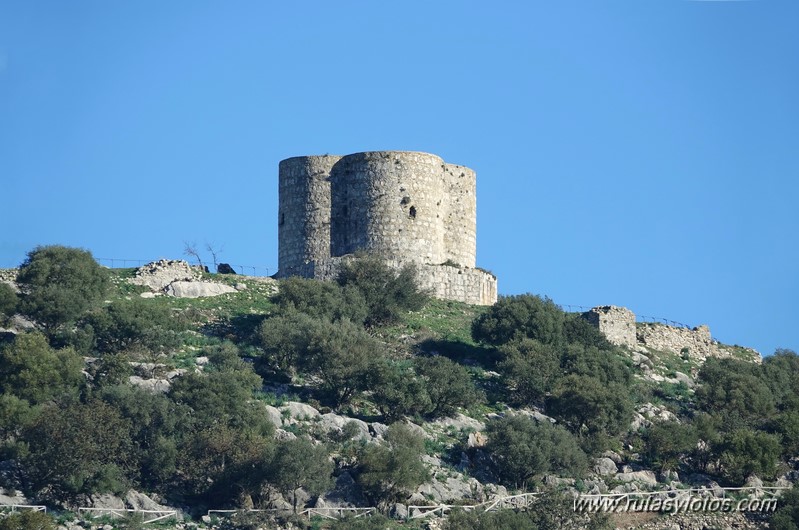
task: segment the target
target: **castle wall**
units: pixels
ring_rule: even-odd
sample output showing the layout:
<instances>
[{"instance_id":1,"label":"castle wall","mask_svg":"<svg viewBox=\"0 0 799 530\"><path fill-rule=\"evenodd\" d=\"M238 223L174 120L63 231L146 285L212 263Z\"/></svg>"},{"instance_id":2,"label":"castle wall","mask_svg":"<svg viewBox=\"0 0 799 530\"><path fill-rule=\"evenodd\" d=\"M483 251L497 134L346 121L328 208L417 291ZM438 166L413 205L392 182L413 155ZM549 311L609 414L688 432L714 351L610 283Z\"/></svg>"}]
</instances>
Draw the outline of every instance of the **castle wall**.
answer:
<instances>
[{"instance_id":1,"label":"castle wall","mask_svg":"<svg viewBox=\"0 0 799 530\"><path fill-rule=\"evenodd\" d=\"M335 257L353 253L359 250L377 254L388 259L399 259L421 263L441 263L444 259L444 226L440 204L448 191L442 173L443 161L437 156L425 153L388 151L359 153L343 157L334 169L331 179L333 193L331 207L332 230L331 253Z\"/></svg>"},{"instance_id":2,"label":"castle wall","mask_svg":"<svg viewBox=\"0 0 799 530\"><path fill-rule=\"evenodd\" d=\"M417 277L420 288L430 292L431 296L441 299L458 301L474 305L493 305L497 300L497 278L492 274L480 269L423 264L415 264L417 268ZM297 275L320 280L330 281L337 278L342 264L354 256L349 255L306 264L298 270ZM385 260L384 263L397 271L409 263L401 260Z\"/></svg>"},{"instance_id":3,"label":"castle wall","mask_svg":"<svg viewBox=\"0 0 799 530\"><path fill-rule=\"evenodd\" d=\"M680 354L684 353L693 358L702 361L709 357L723 358L728 357L747 358L754 362L761 362L761 356L756 350L734 346L726 346L713 340L708 326L702 325L694 328L676 327L660 323L636 323L634 313L626 308L614 306L594 307L581 316L597 327L611 343L630 348L644 347L648 349L671 352Z\"/></svg>"},{"instance_id":4,"label":"castle wall","mask_svg":"<svg viewBox=\"0 0 799 530\"><path fill-rule=\"evenodd\" d=\"M586 320L598 328L605 336L610 343L621 346L626 346L632 348L636 346L636 329L635 314L627 308L615 306L602 306L600 307L595 307L582 315Z\"/></svg>"},{"instance_id":5,"label":"castle wall","mask_svg":"<svg viewBox=\"0 0 799 530\"><path fill-rule=\"evenodd\" d=\"M711 339L709 327L704 325L696 327L692 329L669 326L657 323L642 323L637 326L637 342L651 349L682 353L684 349L690 357L701 359L711 356L718 356L718 349Z\"/></svg>"},{"instance_id":6,"label":"castle wall","mask_svg":"<svg viewBox=\"0 0 799 530\"><path fill-rule=\"evenodd\" d=\"M476 175L472 170L463 166L451 164L444 164L444 175L447 191L445 200L439 209L443 217L444 245L444 261L451 261L465 267L474 267L476 260Z\"/></svg>"},{"instance_id":7,"label":"castle wall","mask_svg":"<svg viewBox=\"0 0 799 530\"><path fill-rule=\"evenodd\" d=\"M325 155L289 158L280 162L279 169L278 258L279 269L283 275L293 274L308 261L327 259L330 255L330 212L331 198L330 175L333 167L342 157Z\"/></svg>"},{"instance_id":8,"label":"castle wall","mask_svg":"<svg viewBox=\"0 0 799 530\"><path fill-rule=\"evenodd\" d=\"M497 277L474 268L476 253L476 175L466 167L446 163L436 155L418 152L380 151L359 153L343 156L312 156L291 158L280 162L279 239L279 278L295 275L320 279L331 279L336 276L341 258L362 251L378 256L395 268L411 263L417 264L420 284L438 298L457 300L473 304L493 304L497 298Z\"/></svg>"}]
</instances>

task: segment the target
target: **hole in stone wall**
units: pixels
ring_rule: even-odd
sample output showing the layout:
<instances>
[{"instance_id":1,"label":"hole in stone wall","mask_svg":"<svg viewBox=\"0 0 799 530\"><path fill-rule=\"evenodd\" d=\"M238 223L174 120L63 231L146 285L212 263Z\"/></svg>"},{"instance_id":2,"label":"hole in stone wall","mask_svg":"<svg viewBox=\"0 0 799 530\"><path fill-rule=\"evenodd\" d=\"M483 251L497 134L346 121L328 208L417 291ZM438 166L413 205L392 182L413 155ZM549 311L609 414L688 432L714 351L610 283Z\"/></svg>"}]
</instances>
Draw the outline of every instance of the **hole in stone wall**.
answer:
<instances>
[{"instance_id":1,"label":"hole in stone wall","mask_svg":"<svg viewBox=\"0 0 799 530\"><path fill-rule=\"evenodd\" d=\"M409 196L405 196L401 199L401 203L399 203L403 206L407 205L410 201L410 197Z\"/></svg>"},{"instance_id":2,"label":"hole in stone wall","mask_svg":"<svg viewBox=\"0 0 799 530\"><path fill-rule=\"evenodd\" d=\"M417 212L415 207L413 206L411 206L409 210L409 218L413 219L417 218L416 217Z\"/></svg>"},{"instance_id":3,"label":"hole in stone wall","mask_svg":"<svg viewBox=\"0 0 799 530\"><path fill-rule=\"evenodd\" d=\"M283 213L280 214L279 226L281 226L284 224L285 220L285 214Z\"/></svg>"}]
</instances>

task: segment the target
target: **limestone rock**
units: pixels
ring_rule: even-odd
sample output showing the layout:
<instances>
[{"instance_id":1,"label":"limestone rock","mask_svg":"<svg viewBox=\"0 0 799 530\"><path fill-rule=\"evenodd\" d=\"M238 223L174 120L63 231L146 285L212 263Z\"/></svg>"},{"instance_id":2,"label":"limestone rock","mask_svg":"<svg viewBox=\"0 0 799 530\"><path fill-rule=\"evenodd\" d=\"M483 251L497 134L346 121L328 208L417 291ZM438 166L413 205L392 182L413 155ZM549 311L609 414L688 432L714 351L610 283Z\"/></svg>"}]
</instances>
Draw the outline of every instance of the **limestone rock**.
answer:
<instances>
[{"instance_id":1,"label":"limestone rock","mask_svg":"<svg viewBox=\"0 0 799 530\"><path fill-rule=\"evenodd\" d=\"M145 379L139 376L129 376L129 383L142 388L153 393L167 393L171 387L171 383L166 379L152 378L154 379Z\"/></svg>"},{"instance_id":2,"label":"limestone rock","mask_svg":"<svg viewBox=\"0 0 799 530\"><path fill-rule=\"evenodd\" d=\"M163 291L167 286L176 281L192 281L196 279L198 275L185 260L166 260L162 259L154 262L149 263L137 269L135 277L128 281L133 284L145 286L149 288L153 291Z\"/></svg>"},{"instance_id":3,"label":"limestone rock","mask_svg":"<svg viewBox=\"0 0 799 530\"><path fill-rule=\"evenodd\" d=\"M453 427L459 430L464 430L471 429L475 431L481 431L485 430L485 424L473 418L464 415L458 412L455 416L439 419L433 422L433 425L445 427Z\"/></svg>"},{"instance_id":4,"label":"limestone rock","mask_svg":"<svg viewBox=\"0 0 799 530\"><path fill-rule=\"evenodd\" d=\"M286 411L290 419L295 423L298 421L306 421L321 416L318 410L311 406L300 402L287 402L281 408L280 406L281 411Z\"/></svg>"},{"instance_id":5,"label":"limestone rock","mask_svg":"<svg viewBox=\"0 0 799 530\"><path fill-rule=\"evenodd\" d=\"M675 379L679 382L685 384L689 388L694 388L695 384L694 380L688 375L682 372L676 371L675 374Z\"/></svg>"},{"instance_id":6,"label":"limestone rock","mask_svg":"<svg viewBox=\"0 0 799 530\"><path fill-rule=\"evenodd\" d=\"M11 491L1 488L0 489L0 505L6 506L11 505L30 504L30 502L21 492L17 491Z\"/></svg>"},{"instance_id":7,"label":"limestone rock","mask_svg":"<svg viewBox=\"0 0 799 530\"><path fill-rule=\"evenodd\" d=\"M456 477L447 477L442 481L434 480L430 482L423 484L417 488L416 492L435 502L444 502L455 501L471 497L477 490L482 490L482 486L476 479L472 478L466 479L461 475Z\"/></svg>"},{"instance_id":8,"label":"limestone rock","mask_svg":"<svg viewBox=\"0 0 799 530\"><path fill-rule=\"evenodd\" d=\"M147 495L134 490L129 490L125 496L125 502L131 509L140 510L171 510L172 508L160 504Z\"/></svg>"},{"instance_id":9,"label":"limestone rock","mask_svg":"<svg viewBox=\"0 0 799 530\"><path fill-rule=\"evenodd\" d=\"M373 422L369 424L369 430L371 435L375 438L379 440L384 438L388 430L388 426L384 424L377 422Z\"/></svg>"},{"instance_id":10,"label":"limestone rock","mask_svg":"<svg viewBox=\"0 0 799 530\"><path fill-rule=\"evenodd\" d=\"M640 471L634 471L616 474L615 479L625 483L632 482L637 482L649 485L657 485L657 480L655 474L649 470L644 470Z\"/></svg>"},{"instance_id":11,"label":"limestone rock","mask_svg":"<svg viewBox=\"0 0 799 530\"><path fill-rule=\"evenodd\" d=\"M361 420L338 415L332 413L328 413L320 416L319 426L328 432L332 431L336 431L340 432L348 423L352 423L356 425L358 429L358 437L361 439L368 439L371 437L368 424Z\"/></svg>"},{"instance_id":12,"label":"limestone rock","mask_svg":"<svg viewBox=\"0 0 799 530\"><path fill-rule=\"evenodd\" d=\"M268 420L277 428L281 427L283 423L282 414L278 408L268 405L265 408Z\"/></svg>"},{"instance_id":13,"label":"limestone rock","mask_svg":"<svg viewBox=\"0 0 799 530\"><path fill-rule=\"evenodd\" d=\"M90 507L96 508L113 509L124 509L126 508L124 500L111 494L94 494L90 496L89 501Z\"/></svg>"},{"instance_id":14,"label":"limestone rock","mask_svg":"<svg viewBox=\"0 0 799 530\"><path fill-rule=\"evenodd\" d=\"M604 476L611 475L615 475L617 472L617 468L616 464L612 459L605 457L601 457L596 459L595 464L593 470L596 474Z\"/></svg>"},{"instance_id":15,"label":"limestone rock","mask_svg":"<svg viewBox=\"0 0 799 530\"><path fill-rule=\"evenodd\" d=\"M470 448L476 448L485 447L488 441L487 436L482 432L478 431L469 434L467 441L467 446Z\"/></svg>"},{"instance_id":16,"label":"limestone rock","mask_svg":"<svg viewBox=\"0 0 799 530\"><path fill-rule=\"evenodd\" d=\"M198 281L176 281L169 284L165 291L169 295L179 298L188 298L211 297L229 293L236 292L236 289L228 285L214 282Z\"/></svg>"}]
</instances>

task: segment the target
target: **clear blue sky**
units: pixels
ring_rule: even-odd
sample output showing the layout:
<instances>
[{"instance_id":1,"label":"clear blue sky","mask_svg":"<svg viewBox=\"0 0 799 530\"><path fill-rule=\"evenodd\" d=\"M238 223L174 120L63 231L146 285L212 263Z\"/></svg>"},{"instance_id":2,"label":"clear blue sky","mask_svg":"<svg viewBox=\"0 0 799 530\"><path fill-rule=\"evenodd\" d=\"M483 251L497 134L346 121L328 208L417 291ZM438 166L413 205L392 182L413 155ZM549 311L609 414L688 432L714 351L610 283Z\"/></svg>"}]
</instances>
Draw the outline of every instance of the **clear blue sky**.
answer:
<instances>
[{"instance_id":1,"label":"clear blue sky","mask_svg":"<svg viewBox=\"0 0 799 530\"><path fill-rule=\"evenodd\" d=\"M382 2L4 1L0 5L0 266L16 266L35 245L56 243L88 248L98 257L149 259L182 257L184 240L223 245L222 262L277 267L277 166L280 159L303 154L344 154L368 150L420 150L475 169L478 175L478 264L497 273L502 294L530 292L548 295L560 304L623 305L638 313L692 324L708 323L715 338L772 353L777 346L798 349L799 232L799 3L795 0L715 1L661 0L561 0L513 2L423 1Z\"/></svg>"}]
</instances>

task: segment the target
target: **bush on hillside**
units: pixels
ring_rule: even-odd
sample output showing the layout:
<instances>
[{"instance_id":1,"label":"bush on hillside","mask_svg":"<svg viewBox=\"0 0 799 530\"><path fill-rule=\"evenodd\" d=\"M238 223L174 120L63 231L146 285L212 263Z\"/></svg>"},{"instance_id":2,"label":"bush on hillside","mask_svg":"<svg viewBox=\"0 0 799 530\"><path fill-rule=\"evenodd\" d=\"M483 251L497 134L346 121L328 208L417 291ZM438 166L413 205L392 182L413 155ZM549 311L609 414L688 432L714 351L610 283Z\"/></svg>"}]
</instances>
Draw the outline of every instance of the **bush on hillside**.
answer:
<instances>
[{"instance_id":1,"label":"bush on hillside","mask_svg":"<svg viewBox=\"0 0 799 530\"><path fill-rule=\"evenodd\" d=\"M334 283L296 277L291 277L280 281L279 293L275 296L275 301L279 307L282 314L298 312L314 317L334 321L345 319L362 325L366 319L368 311L365 300L360 291L353 286L343 287Z\"/></svg>"},{"instance_id":2,"label":"bush on hillside","mask_svg":"<svg viewBox=\"0 0 799 530\"><path fill-rule=\"evenodd\" d=\"M558 345L564 343L564 328L565 314L551 299L529 294L502 297L487 311L475 319L472 328L472 335L475 340L494 345L505 344L513 340L527 338L533 339L543 344L553 344Z\"/></svg>"},{"instance_id":3,"label":"bush on hillside","mask_svg":"<svg viewBox=\"0 0 799 530\"><path fill-rule=\"evenodd\" d=\"M487 448L497 477L503 484L524 489L535 478L547 473L564 474L574 476L586 469L588 461L586 456L571 433L559 426L552 425L547 421L540 423L530 417L521 415L512 415L488 422L487 428L488 440Z\"/></svg>"},{"instance_id":4,"label":"bush on hillside","mask_svg":"<svg viewBox=\"0 0 799 530\"><path fill-rule=\"evenodd\" d=\"M357 481L372 504L385 508L392 503L400 501L417 487L429 479L429 473L421 459L424 452L424 438L405 423L394 423L389 427L384 444L368 444L364 446L358 460L358 470Z\"/></svg>"},{"instance_id":5,"label":"bush on hillside","mask_svg":"<svg viewBox=\"0 0 799 530\"><path fill-rule=\"evenodd\" d=\"M74 322L88 310L98 305L102 300L109 288L109 277L107 271L96 262L89 251L80 249L53 245L38 247L29 252L18 273L17 282L22 291L19 310L49 330L53 330L65 324Z\"/></svg>"},{"instance_id":6,"label":"bush on hillside","mask_svg":"<svg viewBox=\"0 0 799 530\"><path fill-rule=\"evenodd\" d=\"M70 348L56 350L50 347L45 337L38 333L17 334L12 342L0 347L0 388L4 394L11 394L28 401L33 404L43 403L66 394L76 394L85 379L82 373L84 365L83 359Z\"/></svg>"},{"instance_id":7,"label":"bush on hillside","mask_svg":"<svg viewBox=\"0 0 799 530\"><path fill-rule=\"evenodd\" d=\"M396 272L376 257L368 256L353 260L344 264L337 278L338 284L343 287L357 289L365 301L368 312L365 322L366 326L379 326L399 321L405 312L419 310L424 307L430 295L420 288L415 266L409 265Z\"/></svg>"},{"instance_id":8,"label":"bush on hillside","mask_svg":"<svg viewBox=\"0 0 799 530\"><path fill-rule=\"evenodd\" d=\"M8 284L4 282L0 282L0 322L2 322L4 318L2 317L11 317L16 313L18 302L18 297L14 289Z\"/></svg>"}]
</instances>

